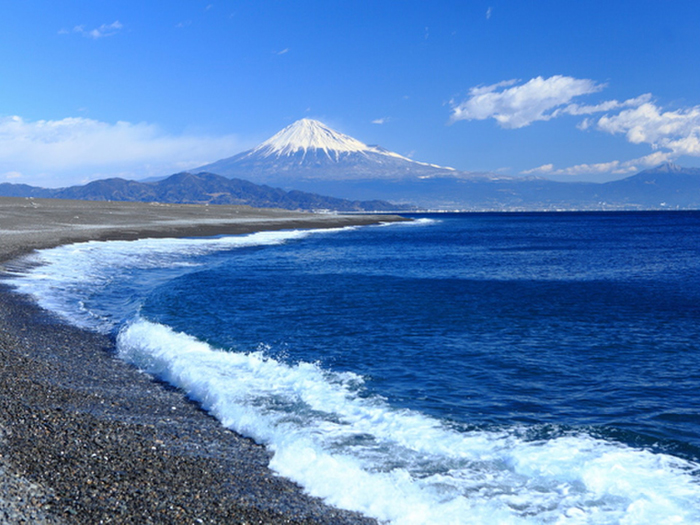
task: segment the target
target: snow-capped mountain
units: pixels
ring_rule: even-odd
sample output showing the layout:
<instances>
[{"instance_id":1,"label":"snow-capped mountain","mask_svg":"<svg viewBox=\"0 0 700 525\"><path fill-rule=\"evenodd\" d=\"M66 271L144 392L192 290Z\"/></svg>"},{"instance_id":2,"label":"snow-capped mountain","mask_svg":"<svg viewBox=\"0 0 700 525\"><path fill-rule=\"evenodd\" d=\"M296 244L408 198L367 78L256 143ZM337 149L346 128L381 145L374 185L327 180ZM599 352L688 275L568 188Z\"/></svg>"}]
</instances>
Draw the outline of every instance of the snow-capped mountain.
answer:
<instances>
[{"instance_id":1,"label":"snow-capped mountain","mask_svg":"<svg viewBox=\"0 0 700 525\"><path fill-rule=\"evenodd\" d=\"M332 160L338 161L341 153L356 152L362 152L370 149L367 145L353 138L333 130L318 121L310 119L301 119L282 130L249 152L246 156L260 155L264 157L281 156L291 156L300 151L306 153L310 150L321 150Z\"/></svg>"},{"instance_id":2,"label":"snow-capped mountain","mask_svg":"<svg viewBox=\"0 0 700 525\"><path fill-rule=\"evenodd\" d=\"M454 176L459 173L451 168L417 162L377 146L368 145L354 138L336 131L316 120L300 119L251 150L198 168L193 171L207 171L230 177L240 177L254 182L294 188L300 183L313 181L403 180L435 177Z\"/></svg>"},{"instance_id":3,"label":"snow-capped mountain","mask_svg":"<svg viewBox=\"0 0 700 525\"><path fill-rule=\"evenodd\" d=\"M700 208L700 170L663 165L622 180L605 183L567 183L538 178L509 177L490 173L462 172L449 168L417 162L377 146L370 146L354 138L338 132L315 120L302 119L287 127L253 149L196 169L234 178L238 178L289 190L297 190L339 198L362 201L381 200L433 209L507 210L572 210Z\"/></svg>"}]
</instances>

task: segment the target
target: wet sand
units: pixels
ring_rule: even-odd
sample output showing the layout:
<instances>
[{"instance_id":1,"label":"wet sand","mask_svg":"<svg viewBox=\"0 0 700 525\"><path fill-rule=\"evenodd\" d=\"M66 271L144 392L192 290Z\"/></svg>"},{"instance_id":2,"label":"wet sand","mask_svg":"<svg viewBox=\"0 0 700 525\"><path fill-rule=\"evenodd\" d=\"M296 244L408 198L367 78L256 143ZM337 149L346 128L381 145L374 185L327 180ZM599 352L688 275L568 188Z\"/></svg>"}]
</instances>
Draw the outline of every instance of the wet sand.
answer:
<instances>
[{"instance_id":1,"label":"wet sand","mask_svg":"<svg viewBox=\"0 0 700 525\"><path fill-rule=\"evenodd\" d=\"M376 523L354 513L337 510L303 493L298 486L268 470L269 453L263 446L226 429L177 390L158 382L116 358L112 338L70 327L15 293L0 281L0 523L83 523L252 523ZM202 206L0 198L0 269L15 258L34 249L81 241L236 234L275 229L335 227L401 219L393 216L318 215L232 206Z\"/></svg>"}]
</instances>

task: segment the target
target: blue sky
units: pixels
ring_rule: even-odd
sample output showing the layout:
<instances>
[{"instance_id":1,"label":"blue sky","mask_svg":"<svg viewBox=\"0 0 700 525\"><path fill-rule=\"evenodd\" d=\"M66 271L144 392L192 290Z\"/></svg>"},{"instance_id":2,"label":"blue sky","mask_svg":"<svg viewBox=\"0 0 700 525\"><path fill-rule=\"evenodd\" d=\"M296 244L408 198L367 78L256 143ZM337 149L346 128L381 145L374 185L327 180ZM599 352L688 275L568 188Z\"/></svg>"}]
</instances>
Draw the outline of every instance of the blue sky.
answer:
<instances>
[{"instance_id":1,"label":"blue sky","mask_svg":"<svg viewBox=\"0 0 700 525\"><path fill-rule=\"evenodd\" d=\"M368 144L377 144L415 159L468 171L492 171L514 176L540 175L559 180L611 181L667 160L688 166L700 167L700 3L695 0L545 1L236 1L14 0L0 6L0 181L57 187L113 176L137 179L184 170L247 150L299 118L315 118Z\"/></svg>"}]
</instances>

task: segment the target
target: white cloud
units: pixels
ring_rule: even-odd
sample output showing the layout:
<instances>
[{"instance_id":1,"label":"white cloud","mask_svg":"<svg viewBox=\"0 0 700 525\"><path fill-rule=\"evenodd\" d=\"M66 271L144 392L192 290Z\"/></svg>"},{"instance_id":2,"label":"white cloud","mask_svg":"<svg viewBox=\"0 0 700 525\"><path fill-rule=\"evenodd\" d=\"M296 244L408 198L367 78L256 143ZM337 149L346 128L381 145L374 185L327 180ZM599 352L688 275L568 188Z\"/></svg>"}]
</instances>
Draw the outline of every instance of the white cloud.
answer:
<instances>
[{"instance_id":1,"label":"white cloud","mask_svg":"<svg viewBox=\"0 0 700 525\"><path fill-rule=\"evenodd\" d=\"M606 85L591 80L558 75L547 78L537 77L525 82L510 80L487 86L478 86L470 89L468 98L460 103L452 102L451 121L495 119L502 128L513 129L525 127L537 121L546 121L564 116L588 116L575 126L582 131L598 130L611 134L622 134L631 144L648 144L654 152L641 158L624 161L618 160L600 163L581 164L565 168L555 168L553 164L547 164L520 172L526 174L572 175L627 174L683 156L700 157L700 106L681 109L666 110L658 106L649 93L622 101L610 100L589 104L574 102L575 98L600 92Z\"/></svg>"},{"instance_id":2,"label":"white cloud","mask_svg":"<svg viewBox=\"0 0 700 525\"><path fill-rule=\"evenodd\" d=\"M138 179L154 175L164 175L199 166L218 159L230 156L243 149L243 144L234 135L216 137L185 135L175 136L164 132L155 125L144 123L117 122L113 124L85 118L67 118L60 120L27 121L17 116L0 118L0 173L15 177L17 182L47 186L65 186L88 180L110 176L119 176Z\"/></svg>"},{"instance_id":3,"label":"white cloud","mask_svg":"<svg viewBox=\"0 0 700 525\"><path fill-rule=\"evenodd\" d=\"M568 76L556 75L546 79L539 76L519 85L517 80L510 80L487 86L477 87L470 89L468 98L460 103L452 103L451 121L495 119L501 127L512 129L528 126L536 121L546 121L563 114L562 109L568 106L575 97L596 93L602 90L605 86L589 79L578 79Z\"/></svg>"},{"instance_id":4,"label":"white cloud","mask_svg":"<svg viewBox=\"0 0 700 525\"><path fill-rule=\"evenodd\" d=\"M603 174L627 175L665 162L672 161L683 155L700 157L700 106L670 111L664 111L651 100L651 95L646 94L615 106L611 105L610 109L629 108L612 114L607 114L595 119L585 119L578 127L583 130L595 129L612 134L623 134L629 143L636 144L648 144L654 152L641 158L624 161L617 160L603 163L581 164L565 168L554 169L551 164L523 171L523 174L569 175L573 176Z\"/></svg>"},{"instance_id":5,"label":"white cloud","mask_svg":"<svg viewBox=\"0 0 700 525\"><path fill-rule=\"evenodd\" d=\"M390 117L383 117L381 118L380 118L372 120L372 122L373 124L382 125L389 122L391 120Z\"/></svg>"},{"instance_id":6,"label":"white cloud","mask_svg":"<svg viewBox=\"0 0 700 525\"><path fill-rule=\"evenodd\" d=\"M86 37L97 39L117 34L123 27L123 25L117 20L110 24L103 24L97 28L89 30L90 29L85 29L85 25L78 25L73 28L73 33L78 33ZM58 34L66 34L69 32L64 29L61 29Z\"/></svg>"},{"instance_id":7,"label":"white cloud","mask_svg":"<svg viewBox=\"0 0 700 525\"><path fill-rule=\"evenodd\" d=\"M491 18L492 14L492 7L488 7L487 11L486 12L486 18L487 20Z\"/></svg>"},{"instance_id":8,"label":"white cloud","mask_svg":"<svg viewBox=\"0 0 700 525\"><path fill-rule=\"evenodd\" d=\"M622 111L618 114L610 116L606 115L600 118L597 123L597 129L613 134L621 133L625 135L628 141L635 144L647 143L655 149L662 148L670 150L676 156L685 155L700 156L700 106L674 111L664 111L652 102L646 102L638 107Z\"/></svg>"},{"instance_id":9,"label":"white cloud","mask_svg":"<svg viewBox=\"0 0 700 525\"><path fill-rule=\"evenodd\" d=\"M522 171L521 173L526 175L537 174L544 174L552 172L554 168L554 165L550 163L551 164L547 164L528 170Z\"/></svg>"},{"instance_id":10,"label":"white cloud","mask_svg":"<svg viewBox=\"0 0 700 525\"><path fill-rule=\"evenodd\" d=\"M645 94L640 96L620 102L616 100L605 101L594 105L581 105L573 103L552 113L554 117L560 114L577 115L588 115L605 112L627 107L637 107L650 101L652 97L651 94Z\"/></svg>"},{"instance_id":11,"label":"white cloud","mask_svg":"<svg viewBox=\"0 0 700 525\"><path fill-rule=\"evenodd\" d=\"M521 172L526 175L533 174L566 175L574 176L604 174L626 175L676 159L682 155L700 157L700 106L670 111L664 111L651 101L651 95L644 95L624 102L617 106L611 106L611 109L630 108L611 114L607 114L595 119L585 119L578 127L583 130L595 129L612 134L623 134L631 144L648 144L654 152L641 158L624 161L617 160L603 163L581 164L565 168L554 169L553 165L549 164Z\"/></svg>"},{"instance_id":12,"label":"white cloud","mask_svg":"<svg viewBox=\"0 0 700 525\"><path fill-rule=\"evenodd\" d=\"M521 174L528 175L538 174L575 176L608 174L621 175L629 175L648 168L656 166L667 161L672 160L672 154L665 152L655 152L651 154L637 159L622 161L616 160L603 163L581 164L565 168L554 169L554 164L547 164L528 170L522 171Z\"/></svg>"}]
</instances>

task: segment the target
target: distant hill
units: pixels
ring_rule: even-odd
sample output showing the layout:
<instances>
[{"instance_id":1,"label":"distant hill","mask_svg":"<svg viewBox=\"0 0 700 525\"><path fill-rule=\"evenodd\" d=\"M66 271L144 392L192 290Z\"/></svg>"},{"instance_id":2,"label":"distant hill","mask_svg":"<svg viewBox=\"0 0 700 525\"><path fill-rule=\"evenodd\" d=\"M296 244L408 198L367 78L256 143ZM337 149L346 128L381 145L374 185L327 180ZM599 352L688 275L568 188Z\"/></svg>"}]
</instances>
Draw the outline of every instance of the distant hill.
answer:
<instances>
[{"instance_id":1,"label":"distant hill","mask_svg":"<svg viewBox=\"0 0 700 525\"><path fill-rule=\"evenodd\" d=\"M652 209L700 209L700 168L684 168L671 163L667 163L626 178L605 183L557 182L542 178L464 179L454 179L437 178L415 183L398 184L389 191L376 192L398 202L411 201L422 207L446 209L485 210L629 210ZM366 186L357 194L370 199L375 193Z\"/></svg>"},{"instance_id":2,"label":"distant hill","mask_svg":"<svg viewBox=\"0 0 700 525\"><path fill-rule=\"evenodd\" d=\"M0 196L94 200L130 201L201 204L238 204L262 207L309 211L322 210L351 212L358 211L397 211L410 209L410 207L397 205L382 200L360 201L330 197L299 191L287 191L238 179L231 179L211 173L193 173L186 172L176 174L156 182L139 182L116 178L99 180L84 185L58 189L45 189L25 185L4 183L0 185Z\"/></svg>"},{"instance_id":3,"label":"distant hill","mask_svg":"<svg viewBox=\"0 0 700 525\"><path fill-rule=\"evenodd\" d=\"M700 208L700 168L686 168L670 163L666 163L651 169L646 170L627 178L606 183L601 194L607 201L647 208L673 207L688 208Z\"/></svg>"},{"instance_id":4,"label":"distant hill","mask_svg":"<svg viewBox=\"0 0 700 525\"><path fill-rule=\"evenodd\" d=\"M557 182L541 178L436 177L419 180L378 180L369 186L363 181L348 181L338 184L334 181L320 181L314 185L325 193L334 190L360 196L355 199L346 199L296 190L288 191L239 179L233 179L210 173L179 173L156 182L139 182L116 178L95 181L85 185L59 189L48 189L19 184L0 183L0 196L179 203L218 204L244 204L257 207L273 207L293 210L372 211L409 211L417 208L409 203L415 203L423 209L490 211L517 210L628 210L651 209L700 209L700 169L682 167L667 163L623 179L606 183L573 183Z\"/></svg>"},{"instance_id":5,"label":"distant hill","mask_svg":"<svg viewBox=\"0 0 700 525\"><path fill-rule=\"evenodd\" d=\"M37 187L35 187L24 184L0 183L0 196L9 197L22 197L45 198L49 198L53 195L53 190Z\"/></svg>"}]
</instances>

